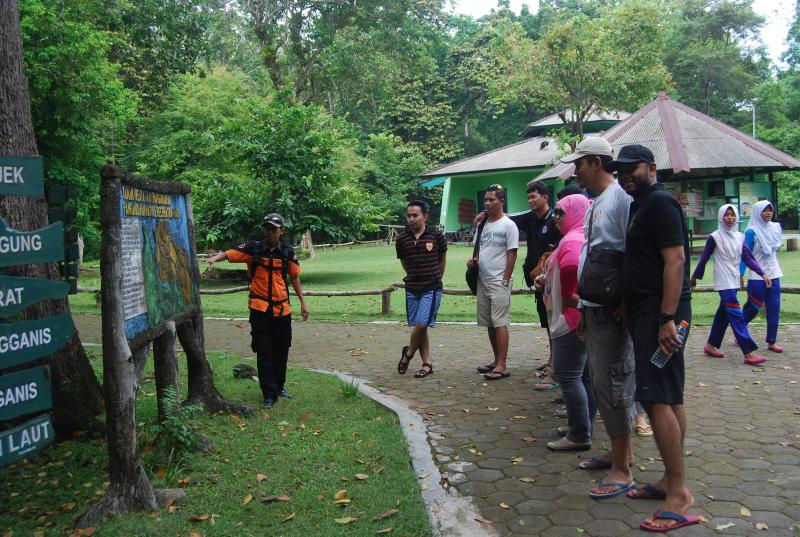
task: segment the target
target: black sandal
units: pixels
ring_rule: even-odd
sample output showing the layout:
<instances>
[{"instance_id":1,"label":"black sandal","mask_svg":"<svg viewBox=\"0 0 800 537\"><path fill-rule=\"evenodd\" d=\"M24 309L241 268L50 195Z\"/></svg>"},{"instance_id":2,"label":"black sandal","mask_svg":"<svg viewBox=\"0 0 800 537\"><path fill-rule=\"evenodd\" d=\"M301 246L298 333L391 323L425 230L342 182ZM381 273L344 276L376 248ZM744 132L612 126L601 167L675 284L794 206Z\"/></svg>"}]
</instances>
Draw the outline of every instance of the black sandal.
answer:
<instances>
[{"instance_id":1,"label":"black sandal","mask_svg":"<svg viewBox=\"0 0 800 537\"><path fill-rule=\"evenodd\" d=\"M423 364L421 369L416 372L414 376L416 378L423 378L434 373L433 368L431 364Z\"/></svg>"},{"instance_id":2,"label":"black sandal","mask_svg":"<svg viewBox=\"0 0 800 537\"><path fill-rule=\"evenodd\" d=\"M398 363L397 370L399 374L404 374L406 373L412 358L407 358L407 352L410 346L404 346L402 350L400 361Z\"/></svg>"},{"instance_id":3,"label":"black sandal","mask_svg":"<svg viewBox=\"0 0 800 537\"><path fill-rule=\"evenodd\" d=\"M494 370L496 364L492 363L488 363L477 367L477 371L480 373L484 374Z\"/></svg>"}]
</instances>

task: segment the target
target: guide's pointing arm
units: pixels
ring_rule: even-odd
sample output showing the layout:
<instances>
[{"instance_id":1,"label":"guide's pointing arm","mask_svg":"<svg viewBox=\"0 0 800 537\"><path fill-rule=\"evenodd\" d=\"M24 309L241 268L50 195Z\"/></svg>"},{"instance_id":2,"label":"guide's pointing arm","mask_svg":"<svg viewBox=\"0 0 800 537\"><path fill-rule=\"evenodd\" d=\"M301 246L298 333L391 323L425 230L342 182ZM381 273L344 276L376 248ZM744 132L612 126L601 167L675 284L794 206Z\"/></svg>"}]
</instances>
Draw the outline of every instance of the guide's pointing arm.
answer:
<instances>
[{"instance_id":1,"label":"guide's pointing arm","mask_svg":"<svg viewBox=\"0 0 800 537\"><path fill-rule=\"evenodd\" d=\"M210 268L214 263L227 259L227 254L225 251L221 251L214 255L215 256L209 257L206 261Z\"/></svg>"}]
</instances>

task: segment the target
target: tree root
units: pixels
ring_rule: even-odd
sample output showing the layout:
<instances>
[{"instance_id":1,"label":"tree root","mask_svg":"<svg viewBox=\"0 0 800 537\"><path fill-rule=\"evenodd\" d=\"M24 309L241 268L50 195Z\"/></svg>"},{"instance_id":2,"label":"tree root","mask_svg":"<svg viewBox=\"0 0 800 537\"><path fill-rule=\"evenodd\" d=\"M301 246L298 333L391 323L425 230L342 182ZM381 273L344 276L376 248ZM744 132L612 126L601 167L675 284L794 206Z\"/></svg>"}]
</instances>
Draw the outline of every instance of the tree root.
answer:
<instances>
[{"instance_id":1,"label":"tree root","mask_svg":"<svg viewBox=\"0 0 800 537\"><path fill-rule=\"evenodd\" d=\"M76 520L75 528L97 527L106 517L144 511L155 511L160 506L166 505L170 500L174 503L178 503L186 499L187 495L184 489L153 489L149 484L141 490L135 490L130 487L113 487L99 500L93 504Z\"/></svg>"}]
</instances>

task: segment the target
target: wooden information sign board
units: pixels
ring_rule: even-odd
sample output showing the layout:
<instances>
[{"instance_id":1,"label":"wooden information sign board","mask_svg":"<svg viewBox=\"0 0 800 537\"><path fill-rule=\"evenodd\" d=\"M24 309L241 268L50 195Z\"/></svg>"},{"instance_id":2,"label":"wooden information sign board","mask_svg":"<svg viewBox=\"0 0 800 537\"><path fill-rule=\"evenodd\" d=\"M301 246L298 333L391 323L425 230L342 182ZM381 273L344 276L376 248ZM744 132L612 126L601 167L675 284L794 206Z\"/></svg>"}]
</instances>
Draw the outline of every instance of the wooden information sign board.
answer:
<instances>
[{"instance_id":1,"label":"wooden information sign board","mask_svg":"<svg viewBox=\"0 0 800 537\"><path fill-rule=\"evenodd\" d=\"M52 403L50 372L48 366L42 366L0 376L0 420L7 420L19 416L49 409Z\"/></svg>"},{"instance_id":2,"label":"wooden information sign board","mask_svg":"<svg viewBox=\"0 0 800 537\"><path fill-rule=\"evenodd\" d=\"M15 195L44 198L43 162L41 157L0 157L0 195Z\"/></svg>"},{"instance_id":3,"label":"wooden information sign board","mask_svg":"<svg viewBox=\"0 0 800 537\"><path fill-rule=\"evenodd\" d=\"M51 442L54 436L52 424L49 414L43 414L25 422L21 425L0 433L0 467L4 466L31 455Z\"/></svg>"}]
</instances>

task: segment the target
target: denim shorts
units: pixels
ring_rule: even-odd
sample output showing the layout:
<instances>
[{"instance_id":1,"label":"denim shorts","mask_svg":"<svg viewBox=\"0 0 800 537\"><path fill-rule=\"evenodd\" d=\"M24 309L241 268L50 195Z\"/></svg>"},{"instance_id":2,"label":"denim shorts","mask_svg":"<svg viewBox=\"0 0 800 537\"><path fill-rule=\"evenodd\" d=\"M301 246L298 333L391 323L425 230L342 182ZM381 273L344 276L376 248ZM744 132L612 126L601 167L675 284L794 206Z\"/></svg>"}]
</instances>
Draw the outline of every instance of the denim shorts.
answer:
<instances>
[{"instance_id":1,"label":"denim shorts","mask_svg":"<svg viewBox=\"0 0 800 537\"><path fill-rule=\"evenodd\" d=\"M423 325L430 327L435 326L436 318L442 299L442 289L435 289L419 294L406 290L406 305L408 326Z\"/></svg>"}]
</instances>

